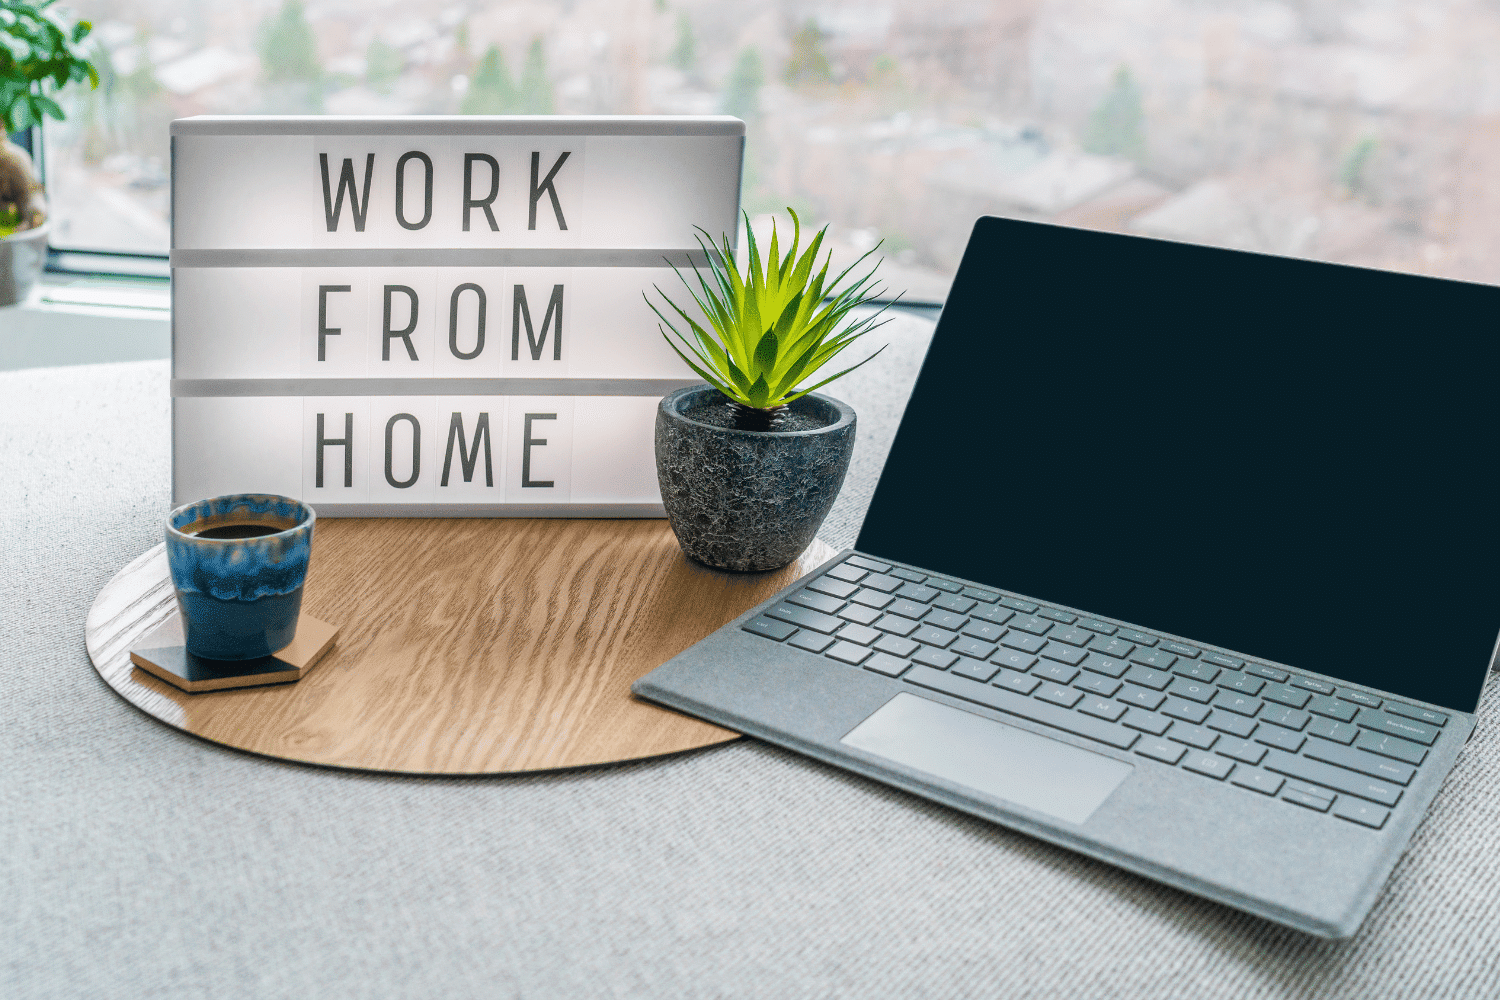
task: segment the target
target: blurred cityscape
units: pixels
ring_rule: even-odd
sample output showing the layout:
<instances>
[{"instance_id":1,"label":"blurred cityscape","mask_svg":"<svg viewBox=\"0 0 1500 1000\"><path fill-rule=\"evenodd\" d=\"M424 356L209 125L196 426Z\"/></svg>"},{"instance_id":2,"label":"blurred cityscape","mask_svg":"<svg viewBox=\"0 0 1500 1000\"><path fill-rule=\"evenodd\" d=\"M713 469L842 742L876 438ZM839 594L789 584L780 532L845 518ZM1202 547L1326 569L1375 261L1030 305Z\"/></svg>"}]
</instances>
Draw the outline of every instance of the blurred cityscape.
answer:
<instances>
[{"instance_id":1,"label":"blurred cityscape","mask_svg":"<svg viewBox=\"0 0 1500 1000\"><path fill-rule=\"evenodd\" d=\"M67 123L48 126L46 158L58 246L151 252L167 249L167 122L202 113L440 114L467 113L736 114L749 124L743 203L758 231L789 205L814 224L830 223L837 259L849 260L883 240L885 282L915 301L942 301L976 215L993 214L1482 281L1500 277L1500 87L1500 7L1491 0L956 0L560 0L306 0L79 0L73 11L95 23L105 83L94 94L71 93Z\"/></svg>"}]
</instances>

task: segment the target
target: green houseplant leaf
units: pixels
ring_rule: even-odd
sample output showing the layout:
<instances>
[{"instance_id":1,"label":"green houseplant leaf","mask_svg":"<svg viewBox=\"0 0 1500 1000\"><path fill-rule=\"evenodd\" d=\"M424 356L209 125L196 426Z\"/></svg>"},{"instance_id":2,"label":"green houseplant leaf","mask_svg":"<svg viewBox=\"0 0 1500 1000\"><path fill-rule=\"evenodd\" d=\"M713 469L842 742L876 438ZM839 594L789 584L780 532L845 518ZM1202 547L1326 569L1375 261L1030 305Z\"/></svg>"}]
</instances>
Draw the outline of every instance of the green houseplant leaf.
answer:
<instances>
[{"instance_id":1,"label":"green houseplant leaf","mask_svg":"<svg viewBox=\"0 0 1500 1000\"><path fill-rule=\"evenodd\" d=\"M771 412L853 371L879 354L884 346L855 364L804 388L799 386L858 339L890 320L882 317L894 300L873 315L850 320L850 312L884 295L873 279L878 260L866 275L844 282L879 246L870 250L828 282L831 251L815 274L828 226L819 230L805 250L801 248L800 218L789 208L794 227L792 244L783 252L775 223L764 256L746 214L747 266L744 275L739 273L728 233L716 244L712 236L700 228L698 242L708 259L707 272L693 266L695 282L673 264L673 270L708 323L706 328L655 285L666 311L646 296L647 303L660 319L659 331L694 373L742 407Z\"/></svg>"},{"instance_id":2,"label":"green houseplant leaf","mask_svg":"<svg viewBox=\"0 0 1500 1000\"><path fill-rule=\"evenodd\" d=\"M49 10L55 1L0 0L0 127L0 131L15 132L40 123L44 116L63 120L64 110L42 90L47 83L55 90L74 82L89 81L91 88L99 85L99 75L87 56L85 40L92 30L90 22L82 20L67 26Z\"/></svg>"}]
</instances>

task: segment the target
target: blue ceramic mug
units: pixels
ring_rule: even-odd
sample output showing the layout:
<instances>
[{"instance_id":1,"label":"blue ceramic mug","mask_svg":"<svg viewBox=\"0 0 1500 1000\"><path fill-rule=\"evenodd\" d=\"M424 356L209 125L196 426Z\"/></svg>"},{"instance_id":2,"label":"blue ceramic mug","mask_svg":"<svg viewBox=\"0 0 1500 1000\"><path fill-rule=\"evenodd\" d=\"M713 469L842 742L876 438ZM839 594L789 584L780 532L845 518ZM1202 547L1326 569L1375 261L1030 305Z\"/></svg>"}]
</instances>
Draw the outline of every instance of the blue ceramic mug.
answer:
<instances>
[{"instance_id":1,"label":"blue ceramic mug","mask_svg":"<svg viewBox=\"0 0 1500 1000\"><path fill-rule=\"evenodd\" d=\"M270 655L288 646L295 636L315 523L314 509L297 500L277 495L237 494L212 498L181 506L169 515L165 530L168 564L184 622L187 650L196 656L221 660L246 660Z\"/></svg>"}]
</instances>

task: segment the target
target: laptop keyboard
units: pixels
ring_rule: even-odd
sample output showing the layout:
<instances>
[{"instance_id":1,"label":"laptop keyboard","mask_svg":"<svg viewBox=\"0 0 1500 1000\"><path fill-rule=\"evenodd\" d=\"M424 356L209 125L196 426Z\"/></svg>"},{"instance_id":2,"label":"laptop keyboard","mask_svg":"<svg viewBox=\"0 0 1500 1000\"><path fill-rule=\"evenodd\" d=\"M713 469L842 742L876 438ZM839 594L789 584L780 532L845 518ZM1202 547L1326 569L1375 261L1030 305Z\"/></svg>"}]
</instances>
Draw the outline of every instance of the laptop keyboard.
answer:
<instances>
[{"instance_id":1,"label":"laptop keyboard","mask_svg":"<svg viewBox=\"0 0 1500 1000\"><path fill-rule=\"evenodd\" d=\"M1370 828L1381 829L1442 731L1446 715L1302 674L943 578L853 555L824 570L741 627L753 635L1042 724L1211 780Z\"/></svg>"}]
</instances>

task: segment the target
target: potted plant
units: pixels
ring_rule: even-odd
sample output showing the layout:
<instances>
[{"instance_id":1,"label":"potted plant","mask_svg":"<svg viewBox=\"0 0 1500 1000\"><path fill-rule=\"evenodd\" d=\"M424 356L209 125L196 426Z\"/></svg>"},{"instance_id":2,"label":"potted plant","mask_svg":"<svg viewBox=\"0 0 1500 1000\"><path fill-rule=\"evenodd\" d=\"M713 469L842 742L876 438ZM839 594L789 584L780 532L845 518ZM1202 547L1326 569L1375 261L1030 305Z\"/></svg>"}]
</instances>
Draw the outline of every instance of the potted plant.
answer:
<instances>
[{"instance_id":1,"label":"potted plant","mask_svg":"<svg viewBox=\"0 0 1500 1000\"><path fill-rule=\"evenodd\" d=\"M81 21L69 28L45 10L56 0L33 3L20 0L0 0L0 306L21 301L39 276L45 262L48 230L47 211L41 184L27 151L9 141L8 134L39 126L45 115L63 121L64 110L45 92L49 81L53 92L71 83L88 79L92 87L98 87L98 73L84 55L81 42L92 30L89 22Z\"/></svg>"},{"instance_id":2,"label":"potted plant","mask_svg":"<svg viewBox=\"0 0 1500 1000\"><path fill-rule=\"evenodd\" d=\"M889 320L878 319L885 310L855 320L849 312L881 294L873 285L874 270L840 288L845 279L873 250L828 282L829 257L815 273L826 225L799 256L800 221L793 211L794 242L782 257L775 226L764 263L747 215L748 261L743 278L738 272L727 233L717 248L705 231L709 278L696 268L697 290L680 270L678 276L706 318L708 329L656 287L675 319L650 302L662 322L661 333L694 372L709 384L677 390L660 401L655 427L655 449L659 483L669 521L686 555L711 567L737 571L765 571L789 564L810 544L842 485L855 441L856 415L846 403L813 392L871 360L883 350L806 388L799 387L856 340Z\"/></svg>"}]
</instances>

